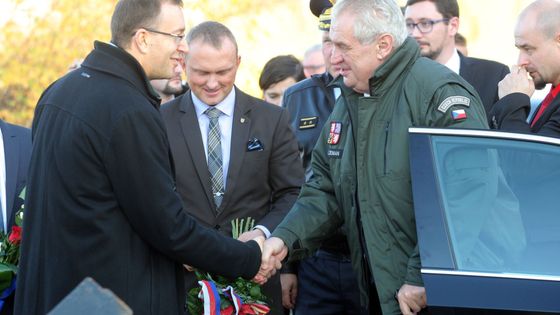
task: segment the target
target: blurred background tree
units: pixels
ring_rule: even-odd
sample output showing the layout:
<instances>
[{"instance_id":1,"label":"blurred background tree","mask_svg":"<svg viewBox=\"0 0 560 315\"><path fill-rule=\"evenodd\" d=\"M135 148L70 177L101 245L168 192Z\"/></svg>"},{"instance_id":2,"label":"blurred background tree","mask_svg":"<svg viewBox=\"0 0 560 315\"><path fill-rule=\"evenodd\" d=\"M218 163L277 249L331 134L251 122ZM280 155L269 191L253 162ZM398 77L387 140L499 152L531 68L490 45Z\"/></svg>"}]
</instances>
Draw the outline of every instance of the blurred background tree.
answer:
<instances>
[{"instance_id":1,"label":"blurred background tree","mask_svg":"<svg viewBox=\"0 0 560 315\"><path fill-rule=\"evenodd\" d=\"M0 118L9 122L29 126L32 120L34 108L42 92L55 80L66 73L70 65L77 60L81 60L92 49L94 40L110 41L110 19L116 0L77 1L73 0L0 0L0 83ZM267 60L279 54L293 54L300 58L307 47L319 42L319 36L316 27L316 18L310 13L307 0L271 0L264 2L257 0L184 0L184 6L187 29L205 20L214 20L222 22L231 28L238 40L242 59L236 83L242 89L260 98L260 92L257 81L262 67Z\"/></svg>"},{"instance_id":2,"label":"blurred background tree","mask_svg":"<svg viewBox=\"0 0 560 315\"><path fill-rule=\"evenodd\" d=\"M116 0L0 0L0 82L0 118L10 122L30 126L35 105L43 90L51 83L66 72L73 62L82 58L92 49L94 40L108 41L110 37L109 22ZM309 12L309 0L183 0L187 29L205 20L214 20L222 22L232 30L238 41L242 61L237 77L236 86L259 98L261 93L258 85L258 77L263 66L270 58L282 54L292 54L300 58L308 47L320 42L316 18ZM461 23L460 32L467 37L470 55L500 61L507 64L515 63L517 54L513 42L513 28L518 12L532 0L459 0L461 11ZM500 12L499 28L494 13ZM396 0L403 6L407 0Z\"/></svg>"}]
</instances>

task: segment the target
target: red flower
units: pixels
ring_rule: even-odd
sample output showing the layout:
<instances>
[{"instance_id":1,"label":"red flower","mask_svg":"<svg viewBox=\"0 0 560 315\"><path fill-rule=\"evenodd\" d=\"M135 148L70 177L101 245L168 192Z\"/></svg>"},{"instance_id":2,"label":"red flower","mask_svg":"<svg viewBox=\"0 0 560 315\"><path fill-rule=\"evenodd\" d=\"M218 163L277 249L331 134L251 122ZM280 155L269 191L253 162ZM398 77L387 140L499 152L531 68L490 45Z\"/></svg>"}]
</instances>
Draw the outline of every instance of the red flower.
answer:
<instances>
[{"instance_id":1,"label":"red flower","mask_svg":"<svg viewBox=\"0 0 560 315\"><path fill-rule=\"evenodd\" d=\"M226 308L222 309L220 312L221 315L233 315L234 313L234 307L230 305Z\"/></svg>"},{"instance_id":2,"label":"red flower","mask_svg":"<svg viewBox=\"0 0 560 315\"><path fill-rule=\"evenodd\" d=\"M19 244L21 240L21 236L22 228L18 226L14 226L13 225L12 230L8 238L9 242L15 245Z\"/></svg>"},{"instance_id":3,"label":"red flower","mask_svg":"<svg viewBox=\"0 0 560 315\"><path fill-rule=\"evenodd\" d=\"M253 303L255 304L243 304L240 311L240 314L249 315L253 315L268 314L270 310L269 306Z\"/></svg>"}]
</instances>

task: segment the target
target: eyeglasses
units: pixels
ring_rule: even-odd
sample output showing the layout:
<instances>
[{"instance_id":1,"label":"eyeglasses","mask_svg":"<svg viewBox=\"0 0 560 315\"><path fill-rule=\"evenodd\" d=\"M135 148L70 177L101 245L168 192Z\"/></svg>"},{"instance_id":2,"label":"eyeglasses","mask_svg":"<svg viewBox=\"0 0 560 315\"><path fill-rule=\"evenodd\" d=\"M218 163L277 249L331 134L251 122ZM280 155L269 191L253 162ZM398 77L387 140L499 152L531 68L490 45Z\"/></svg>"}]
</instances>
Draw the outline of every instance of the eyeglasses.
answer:
<instances>
[{"instance_id":1,"label":"eyeglasses","mask_svg":"<svg viewBox=\"0 0 560 315\"><path fill-rule=\"evenodd\" d=\"M409 34L413 33L415 26L419 31L419 32L423 34L430 33L433 29L434 24L436 24L442 22L446 23L449 22L449 18L441 18L443 19L433 20L423 20L417 23L410 22L406 22L406 27Z\"/></svg>"},{"instance_id":2,"label":"eyeglasses","mask_svg":"<svg viewBox=\"0 0 560 315\"><path fill-rule=\"evenodd\" d=\"M181 35L164 32L148 28L144 28L146 31L163 35L169 36L174 38L175 44L179 45L178 44L185 39L187 34L183 34Z\"/></svg>"}]
</instances>

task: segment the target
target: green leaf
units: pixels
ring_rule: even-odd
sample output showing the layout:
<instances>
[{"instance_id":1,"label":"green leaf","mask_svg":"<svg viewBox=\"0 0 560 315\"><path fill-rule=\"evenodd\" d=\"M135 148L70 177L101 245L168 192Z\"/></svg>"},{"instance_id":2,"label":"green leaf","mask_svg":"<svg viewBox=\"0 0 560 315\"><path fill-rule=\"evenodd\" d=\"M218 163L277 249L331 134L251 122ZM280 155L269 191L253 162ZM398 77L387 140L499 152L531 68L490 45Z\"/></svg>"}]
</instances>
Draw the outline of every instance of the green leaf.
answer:
<instances>
[{"instance_id":1,"label":"green leaf","mask_svg":"<svg viewBox=\"0 0 560 315\"><path fill-rule=\"evenodd\" d=\"M250 288L250 292L249 292L251 297L255 299L259 299L261 296L262 295L260 286L257 285Z\"/></svg>"},{"instance_id":2,"label":"green leaf","mask_svg":"<svg viewBox=\"0 0 560 315\"><path fill-rule=\"evenodd\" d=\"M2 291L9 287L11 284L12 279L14 274L13 265L11 266L4 264L0 264L0 291Z\"/></svg>"}]
</instances>

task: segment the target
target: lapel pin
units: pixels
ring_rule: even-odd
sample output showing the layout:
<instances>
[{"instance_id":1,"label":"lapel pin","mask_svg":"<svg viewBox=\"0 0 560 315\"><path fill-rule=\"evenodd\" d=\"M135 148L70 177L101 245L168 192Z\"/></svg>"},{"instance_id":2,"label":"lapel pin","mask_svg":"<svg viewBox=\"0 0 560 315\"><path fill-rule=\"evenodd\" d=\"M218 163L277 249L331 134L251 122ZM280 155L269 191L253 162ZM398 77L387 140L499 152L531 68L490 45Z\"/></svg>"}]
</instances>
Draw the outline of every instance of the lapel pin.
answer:
<instances>
[{"instance_id":1,"label":"lapel pin","mask_svg":"<svg viewBox=\"0 0 560 315\"><path fill-rule=\"evenodd\" d=\"M241 118L240 121L241 123L245 123L245 118Z\"/></svg>"}]
</instances>

